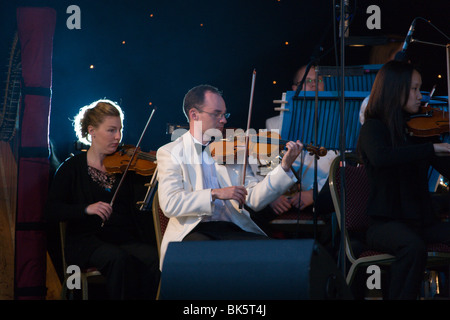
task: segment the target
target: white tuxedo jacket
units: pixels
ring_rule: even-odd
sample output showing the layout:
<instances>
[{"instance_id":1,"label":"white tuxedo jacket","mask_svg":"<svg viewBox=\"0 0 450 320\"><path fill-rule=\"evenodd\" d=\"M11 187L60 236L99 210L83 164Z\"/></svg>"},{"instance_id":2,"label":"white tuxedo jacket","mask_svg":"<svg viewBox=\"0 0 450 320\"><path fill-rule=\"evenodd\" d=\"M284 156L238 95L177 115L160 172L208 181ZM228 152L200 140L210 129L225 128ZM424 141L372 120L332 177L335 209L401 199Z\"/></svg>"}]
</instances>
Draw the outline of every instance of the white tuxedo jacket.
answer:
<instances>
[{"instance_id":1,"label":"white tuxedo jacket","mask_svg":"<svg viewBox=\"0 0 450 320\"><path fill-rule=\"evenodd\" d=\"M164 256L169 242L180 241L201 221L203 216L212 215L214 208L211 198L211 189L204 189L201 162L201 154L196 152L191 134L187 132L176 140L161 147L157 151L158 181L158 194L160 207L166 216L170 218L169 222L162 240L160 265L162 269ZM246 171L245 185L248 193L246 201L246 205L256 211L261 210L291 187L296 181L294 177L283 170L280 165L264 178L259 184L249 167ZM253 221L246 209L239 209L238 201L230 200L225 202L232 213L232 219L234 223L246 231L262 234L265 234ZM224 187L240 185L241 178L242 164L223 165L215 163L215 167L220 187Z\"/></svg>"}]
</instances>

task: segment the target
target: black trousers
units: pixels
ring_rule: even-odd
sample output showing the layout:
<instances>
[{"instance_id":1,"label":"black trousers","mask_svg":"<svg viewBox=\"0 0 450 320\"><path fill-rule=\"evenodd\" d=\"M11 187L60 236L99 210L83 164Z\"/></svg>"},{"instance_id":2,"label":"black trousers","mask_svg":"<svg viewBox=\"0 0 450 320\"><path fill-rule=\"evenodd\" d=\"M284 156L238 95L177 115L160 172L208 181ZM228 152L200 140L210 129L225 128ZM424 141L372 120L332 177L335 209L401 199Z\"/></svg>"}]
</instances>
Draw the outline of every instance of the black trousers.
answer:
<instances>
[{"instance_id":1,"label":"black trousers","mask_svg":"<svg viewBox=\"0 0 450 320\"><path fill-rule=\"evenodd\" d=\"M89 259L89 265L96 266L106 278L106 285L109 298L114 300L143 299L155 299L160 277L159 260L157 250L154 246L148 244L136 242L118 245L107 243L105 242L95 250Z\"/></svg>"},{"instance_id":2,"label":"black trousers","mask_svg":"<svg viewBox=\"0 0 450 320\"><path fill-rule=\"evenodd\" d=\"M366 236L368 246L376 250L389 253L397 257L389 269L389 282L388 299L405 299L412 300L417 299L426 266L427 258L427 252L426 248L427 244L441 242L450 244L450 223L442 222L438 222L425 227L422 227L410 222L402 221L389 221L375 220L368 230Z\"/></svg>"}]
</instances>

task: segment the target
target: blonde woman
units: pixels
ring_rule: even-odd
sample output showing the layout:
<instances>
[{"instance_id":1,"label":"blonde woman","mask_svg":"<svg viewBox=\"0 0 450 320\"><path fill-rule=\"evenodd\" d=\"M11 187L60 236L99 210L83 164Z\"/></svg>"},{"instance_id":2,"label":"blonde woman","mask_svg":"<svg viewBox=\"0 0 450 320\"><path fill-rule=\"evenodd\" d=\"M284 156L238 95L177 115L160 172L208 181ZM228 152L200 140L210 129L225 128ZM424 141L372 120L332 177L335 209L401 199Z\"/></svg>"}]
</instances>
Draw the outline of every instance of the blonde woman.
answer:
<instances>
[{"instance_id":1,"label":"blonde woman","mask_svg":"<svg viewBox=\"0 0 450 320\"><path fill-rule=\"evenodd\" d=\"M82 267L95 266L107 279L107 291L109 299L154 299L159 280L158 256L156 246L141 239L142 232L135 209L134 185L133 181L134 173L129 171L111 207L110 203L121 177L120 174L107 173L104 163L104 158L115 152L121 140L123 125L123 112L117 104L109 100L100 100L82 108L75 118L74 125L77 138L90 146L88 150L72 157L63 162L56 172L48 197L46 215L49 221L67 221L66 242L66 262Z\"/></svg>"}]
</instances>

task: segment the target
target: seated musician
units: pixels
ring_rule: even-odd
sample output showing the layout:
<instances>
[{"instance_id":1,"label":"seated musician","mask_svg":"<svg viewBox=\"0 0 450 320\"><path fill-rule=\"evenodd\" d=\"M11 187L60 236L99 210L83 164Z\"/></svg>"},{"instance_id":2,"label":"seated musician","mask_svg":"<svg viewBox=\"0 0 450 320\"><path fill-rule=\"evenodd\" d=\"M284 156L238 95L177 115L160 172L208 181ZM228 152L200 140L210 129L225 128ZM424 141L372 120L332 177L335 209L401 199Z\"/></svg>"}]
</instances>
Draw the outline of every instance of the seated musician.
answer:
<instances>
[{"instance_id":1,"label":"seated musician","mask_svg":"<svg viewBox=\"0 0 450 320\"><path fill-rule=\"evenodd\" d=\"M450 223L439 221L434 214L430 194L428 190L428 171L431 165L445 177L450 178L450 143L418 141L407 133L406 121L409 115L418 112L422 96L420 92L421 82L421 75L411 64L394 60L385 64L378 73L375 79L367 107L364 114L365 120L358 139L358 150L366 167L370 186L370 191L367 208L367 212L370 218L370 225L366 235L367 243L372 249L392 254L396 258L390 268L390 277L388 295L388 299L417 299L427 260L426 244L431 243L442 242L450 244ZM441 152L445 156L438 156Z\"/></svg>"},{"instance_id":2,"label":"seated musician","mask_svg":"<svg viewBox=\"0 0 450 320\"><path fill-rule=\"evenodd\" d=\"M88 152L83 152L68 159L58 168L49 191L45 217L49 221L67 221L66 234L66 260L68 265L76 265L80 267L96 267L107 280L106 288L109 299L155 299L160 275L157 250L154 244L142 238L143 234L136 216L133 178L135 172L128 172L112 206L111 201L120 181L121 174L108 173L104 163L104 158L116 151L122 136L123 113L120 107L110 100L100 100L82 108L75 118L74 124L77 137L84 143L90 145Z\"/></svg>"},{"instance_id":3,"label":"seated musician","mask_svg":"<svg viewBox=\"0 0 450 320\"><path fill-rule=\"evenodd\" d=\"M270 204L270 209L266 214L266 220L271 220L285 213L301 211L312 212L312 208L314 203L314 177L315 155L310 155L308 151L303 151L300 157L297 158L293 166L296 171L301 169L302 173L301 180L301 192L299 198L298 186L289 193L282 195ZM331 215L334 211L334 208L328 183L329 168L337 153L333 151L328 151L324 157L320 157L317 161L317 182L318 192L315 209L318 215L328 223ZM315 67L311 66L303 85L303 91L316 91L316 74ZM281 132L281 116L277 115L266 120L266 129ZM307 66L305 65L297 70L294 76L291 90L296 91L302 80L305 74ZM320 235L319 242L327 246L331 240L331 229L327 228L325 232ZM319 76L318 91L324 91L323 77ZM253 170L257 173L257 168L252 166ZM264 221L260 221L263 226Z\"/></svg>"},{"instance_id":4,"label":"seated musician","mask_svg":"<svg viewBox=\"0 0 450 320\"><path fill-rule=\"evenodd\" d=\"M370 51L369 64L384 64L389 61L394 60L396 56L402 49L403 41L403 37L395 35L390 35L388 43L373 46ZM359 116L360 123L363 124L364 122L364 112L369 100L370 95L365 98L361 104Z\"/></svg>"},{"instance_id":5,"label":"seated musician","mask_svg":"<svg viewBox=\"0 0 450 320\"><path fill-rule=\"evenodd\" d=\"M158 174L158 193L160 206L165 215L170 218L161 245L161 268L163 268L163 260L169 242L178 241L246 239L268 239L267 235L256 225L243 204L258 212L283 193L296 182L290 168L302 148L301 141L287 143L288 150L280 165L259 183L250 170L245 170L245 185L242 185L241 175L243 171L243 163L219 164L212 158L208 148L202 149L210 140L211 132L217 131L222 132L229 116L224 99L217 88L207 85L199 85L188 91L184 98L183 109L189 123L189 131L174 141L159 148L157 152Z\"/></svg>"}]
</instances>

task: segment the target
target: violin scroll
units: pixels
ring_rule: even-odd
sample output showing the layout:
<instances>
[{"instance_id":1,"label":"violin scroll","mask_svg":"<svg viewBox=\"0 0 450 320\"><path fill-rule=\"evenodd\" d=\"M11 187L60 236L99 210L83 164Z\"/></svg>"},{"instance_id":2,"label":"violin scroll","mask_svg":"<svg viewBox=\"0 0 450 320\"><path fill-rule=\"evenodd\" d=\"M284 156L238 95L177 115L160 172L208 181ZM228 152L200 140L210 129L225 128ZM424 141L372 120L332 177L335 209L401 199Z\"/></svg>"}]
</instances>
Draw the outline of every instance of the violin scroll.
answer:
<instances>
[{"instance_id":1,"label":"violin scroll","mask_svg":"<svg viewBox=\"0 0 450 320\"><path fill-rule=\"evenodd\" d=\"M319 158L327 155L327 150L325 147L319 146L321 147L314 146L310 144L304 147L310 154L310 155L314 155Z\"/></svg>"}]
</instances>

